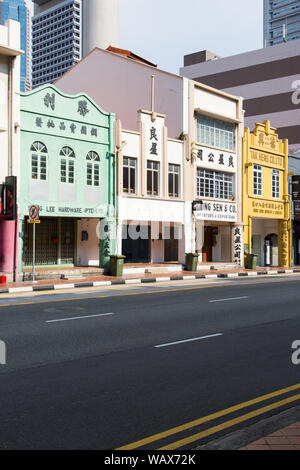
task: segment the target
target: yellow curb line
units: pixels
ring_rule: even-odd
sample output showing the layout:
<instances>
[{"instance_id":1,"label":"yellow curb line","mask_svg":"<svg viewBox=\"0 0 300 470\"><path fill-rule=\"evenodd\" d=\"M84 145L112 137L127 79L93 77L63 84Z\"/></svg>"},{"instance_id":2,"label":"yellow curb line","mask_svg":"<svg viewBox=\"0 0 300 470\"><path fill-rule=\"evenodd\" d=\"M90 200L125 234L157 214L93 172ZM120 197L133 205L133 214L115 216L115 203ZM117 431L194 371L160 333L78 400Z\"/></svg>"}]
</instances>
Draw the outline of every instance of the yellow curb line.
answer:
<instances>
[{"instance_id":1,"label":"yellow curb line","mask_svg":"<svg viewBox=\"0 0 300 470\"><path fill-rule=\"evenodd\" d=\"M285 388L279 390L256 398L225 409L220 411L195 420L182 425L154 435L121 447L115 450L132 450L145 445L165 438L169 436L173 435L218 418L250 406L275 397L292 391L300 388L300 383L295 385ZM225 424L223 424L210 429L215 429ZM215 430L206 435L208 435L218 431ZM200 439L197 434L195 440ZM255 413L260 410L256 410L252 413ZM202 431L205 433L210 430ZM300 398L298 394L296 399ZM242 416L248 416L250 413ZM234 423L229 425L231 426L237 423ZM233 423L234 420L228 421ZM195 436L191 436L188 440ZM181 441L178 441L182 446ZM273 406L273 404L268 406Z\"/></svg>"}]
</instances>

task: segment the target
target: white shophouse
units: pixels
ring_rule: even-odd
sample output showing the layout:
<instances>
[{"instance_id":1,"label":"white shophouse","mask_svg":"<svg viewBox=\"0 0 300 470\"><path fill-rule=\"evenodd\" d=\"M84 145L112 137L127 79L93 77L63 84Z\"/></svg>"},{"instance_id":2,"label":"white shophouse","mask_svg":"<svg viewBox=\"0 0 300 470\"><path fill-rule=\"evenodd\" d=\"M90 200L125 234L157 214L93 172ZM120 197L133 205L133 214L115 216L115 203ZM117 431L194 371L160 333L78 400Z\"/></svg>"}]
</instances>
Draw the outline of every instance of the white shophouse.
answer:
<instances>
[{"instance_id":1,"label":"white shophouse","mask_svg":"<svg viewBox=\"0 0 300 470\"><path fill-rule=\"evenodd\" d=\"M139 132L122 130L120 120L117 124L116 141L118 157L118 196L117 211L118 215L117 234L117 252L126 256L126 263L151 263L174 262L185 263L185 220L189 215L190 207L186 205L184 198L184 141L169 138L164 115L154 113L142 110L138 112Z\"/></svg>"},{"instance_id":2,"label":"white shophouse","mask_svg":"<svg viewBox=\"0 0 300 470\"><path fill-rule=\"evenodd\" d=\"M193 243L190 250L199 253L199 262L203 264L232 263L239 265L243 265L243 232L241 202L242 140L244 125L242 105L242 99L189 80L188 136L191 141L191 154L186 167L186 201L191 200L192 231L196 234L192 237ZM190 186L187 180L194 182Z\"/></svg>"}]
</instances>

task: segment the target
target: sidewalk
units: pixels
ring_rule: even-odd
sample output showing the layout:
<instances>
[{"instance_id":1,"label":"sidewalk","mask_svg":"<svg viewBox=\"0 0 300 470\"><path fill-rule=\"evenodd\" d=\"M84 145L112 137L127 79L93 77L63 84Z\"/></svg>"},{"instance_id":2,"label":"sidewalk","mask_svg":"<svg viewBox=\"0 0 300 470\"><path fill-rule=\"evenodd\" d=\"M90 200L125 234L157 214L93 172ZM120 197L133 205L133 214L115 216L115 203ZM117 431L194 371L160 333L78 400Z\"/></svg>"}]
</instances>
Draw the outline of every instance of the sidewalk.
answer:
<instances>
[{"instance_id":1,"label":"sidewalk","mask_svg":"<svg viewBox=\"0 0 300 470\"><path fill-rule=\"evenodd\" d=\"M300 450L300 421L295 423L281 429L255 441L237 450Z\"/></svg>"},{"instance_id":2,"label":"sidewalk","mask_svg":"<svg viewBox=\"0 0 300 470\"><path fill-rule=\"evenodd\" d=\"M105 275L87 277L83 281L82 279L62 280L42 280L34 282L28 281L14 283L0 284L0 294L37 291L57 290L74 288L93 287L128 284L173 281L203 279L228 278L249 276L270 275L300 273L300 266L287 269L269 268L258 268L255 270L249 270L241 268L237 269L220 271L220 270L201 271L193 272L184 271L180 272L176 272L148 274L133 274L120 277L116 277Z\"/></svg>"}]
</instances>

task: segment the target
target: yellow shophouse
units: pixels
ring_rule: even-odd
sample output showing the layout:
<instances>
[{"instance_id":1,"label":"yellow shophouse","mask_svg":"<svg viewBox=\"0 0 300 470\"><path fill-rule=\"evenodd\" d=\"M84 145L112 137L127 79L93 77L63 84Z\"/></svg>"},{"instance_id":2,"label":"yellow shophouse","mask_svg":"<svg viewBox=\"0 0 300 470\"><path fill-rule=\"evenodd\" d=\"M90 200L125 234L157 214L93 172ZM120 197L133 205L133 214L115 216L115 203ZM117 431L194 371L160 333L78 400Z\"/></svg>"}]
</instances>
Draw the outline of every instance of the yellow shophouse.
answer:
<instances>
[{"instance_id":1,"label":"yellow shophouse","mask_svg":"<svg viewBox=\"0 0 300 470\"><path fill-rule=\"evenodd\" d=\"M291 210L290 197L288 193L288 140L279 141L275 128L270 127L270 121L265 120L263 124L257 123L253 133L246 127L243 142L243 211L244 233L245 253L257 254L257 266L275 266L288 267L291 263Z\"/></svg>"}]
</instances>

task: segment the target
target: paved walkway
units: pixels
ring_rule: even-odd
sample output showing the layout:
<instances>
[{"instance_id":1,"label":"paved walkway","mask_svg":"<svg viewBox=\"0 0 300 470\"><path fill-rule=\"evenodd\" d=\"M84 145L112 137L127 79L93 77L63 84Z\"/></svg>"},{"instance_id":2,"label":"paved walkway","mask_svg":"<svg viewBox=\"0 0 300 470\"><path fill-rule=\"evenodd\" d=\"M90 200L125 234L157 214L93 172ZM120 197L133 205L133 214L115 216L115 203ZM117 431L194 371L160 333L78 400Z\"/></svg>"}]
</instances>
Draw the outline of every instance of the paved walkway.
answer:
<instances>
[{"instance_id":1,"label":"paved walkway","mask_svg":"<svg viewBox=\"0 0 300 470\"><path fill-rule=\"evenodd\" d=\"M84 284L94 282L110 282L137 280L149 280L159 279L164 280L168 278L168 280L190 279L192 276L200 278L226 277L237 276L249 276L257 274L277 274L291 272L300 272L300 267L286 268L259 268L252 270L240 268L229 270L207 270L194 272L186 271L178 271L162 273L147 273L143 274L139 273L125 275L121 277L117 277L106 275L93 275L82 278L82 277L66 280L51 279L45 280L39 280L33 283L32 281L28 281L13 283L0 284L0 288L12 288L42 286L54 286L74 283L78 284L82 283Z\"/></svg>"},{"instance_id":2,"label":"paved walkway","mask_svg":"<svg viewBox=\"0 0 300 470\"><path fill-rule=\"evenodd\" d=\"M297 422L272 433L265 437L255 441L248 445L239 449L240 450L300 450L300 421Z\"/></svg>"}]
</instances>

